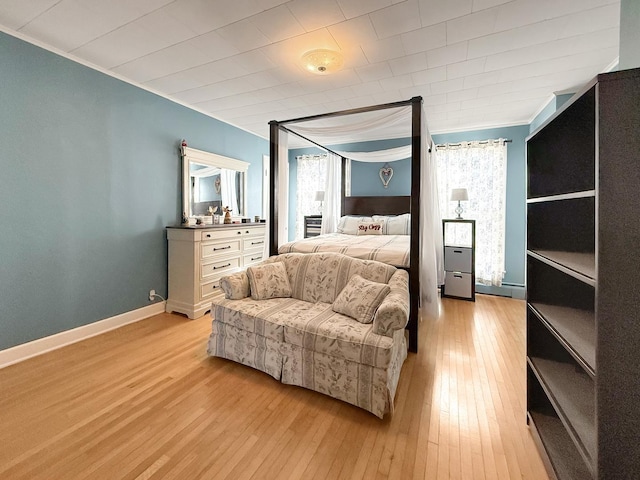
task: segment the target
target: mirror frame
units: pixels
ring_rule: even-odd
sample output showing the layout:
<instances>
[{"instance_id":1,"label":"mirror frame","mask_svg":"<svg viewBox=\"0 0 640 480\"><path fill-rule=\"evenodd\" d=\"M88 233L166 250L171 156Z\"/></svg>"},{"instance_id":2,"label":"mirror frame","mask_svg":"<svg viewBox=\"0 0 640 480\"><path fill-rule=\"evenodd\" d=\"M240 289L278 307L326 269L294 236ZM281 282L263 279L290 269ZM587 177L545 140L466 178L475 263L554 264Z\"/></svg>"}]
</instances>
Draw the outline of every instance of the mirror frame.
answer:
<instances>
[{"instance_id":1,"label":"mirror frame","mask_svg":"<svg viewBox=\"0 0 640 480\"><path fill-rule=\"evenodd\" d=\"M189 219L195 217L191 215L190 194L190 164L194 163L233 170L243 173L243 182L242 203L243 207L241 212L233 212L238 216L246 216L247 208L247 174L250 163L217 154L182 146L182 181L183 185L182 200L183 211ZM222 212L217 213L222 215Z\"/></svg>"}]
</instances>

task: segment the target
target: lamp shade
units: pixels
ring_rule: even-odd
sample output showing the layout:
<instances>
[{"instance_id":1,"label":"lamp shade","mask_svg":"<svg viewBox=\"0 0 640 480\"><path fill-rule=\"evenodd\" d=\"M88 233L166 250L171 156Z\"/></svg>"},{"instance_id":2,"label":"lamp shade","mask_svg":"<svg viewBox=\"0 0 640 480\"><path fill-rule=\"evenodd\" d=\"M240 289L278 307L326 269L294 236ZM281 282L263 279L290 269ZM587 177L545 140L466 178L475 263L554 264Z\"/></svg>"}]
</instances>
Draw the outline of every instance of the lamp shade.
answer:
<instances>
[{"instance_id":1,"label":"lamp shade","mask_svg":"<svg viewBox=\"0 0 640 480\"><path fill-rule=\"evenodd\" d=\"M455 188L451 190L451 195L450 200L453 201L466 201L470 198L468 198L468 193L466 188Z\"/></svg>"},{"instance_id":2,"label":"lamp shade","mask_svg":"<svg viewBox=\"0 0 640 480\"><path fill-rule=\"evenodd\" d=\"M316 191L315 194L315 200L316 202L320 202L324 201L324 191Z\"/></svg>"}]
</instances>

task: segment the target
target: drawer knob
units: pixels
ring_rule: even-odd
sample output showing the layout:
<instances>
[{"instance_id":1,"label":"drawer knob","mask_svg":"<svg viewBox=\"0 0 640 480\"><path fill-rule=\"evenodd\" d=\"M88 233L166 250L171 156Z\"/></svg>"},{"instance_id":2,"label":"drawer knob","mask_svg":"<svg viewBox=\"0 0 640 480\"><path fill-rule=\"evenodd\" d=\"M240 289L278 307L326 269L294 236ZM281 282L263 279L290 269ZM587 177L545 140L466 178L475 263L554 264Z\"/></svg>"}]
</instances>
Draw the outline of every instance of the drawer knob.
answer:
<instances>
[{"instance_id":1,"label":"drawer knob","mask_svg":"<svg viewBox=\"0 0 640 480\"><path fill-rule=\"evenodd\" d=\"M265 242L263 241L256 241L258 242L253 242L250 244L255 245L262 244Z\"/></svg>"},{"instance_id":2,"label":"drawer knob","mask_svg":"<svg viewBox=\"0 0 640 480\"><path fill-rule=\"evenodd\" d=\"M228 246L217 248L213 248L213 251L223 250L230 249L231 247L230 245Z\"/></svg>"},{"instance_id":3,"label":"drawer knob","mask_svg":"<svg viewBox=\"0 0 640 480\"><path fill-rule=\"evenodd\" d=\"M211 234L206 234L206 238L211 238Z\"/></svg>"},{"instance_id":4,"label":"drawer knob","mask_svg":"<svg viewBox=\"0 0 640 480\"><path fill-rule=\"evenodd\" d=\"M239 231L238 230L237 234L241 234L243 232Z\"/></svg>"},{"instance_id":5,"label":"drawer knob","mask_svg":"<svg viewBox=\"0 0 640 480\"><path fill-rule=\"evenodd\" d=\"M225 268L232 265L229 263L226 264L221 266L214 266L213 269L214 270L222 268Z\"/></svg>"},{"instance_id":6,"label":"drawer knob","mask_svg":"<svg viewBox=\"0 0 640 480\"><path fill-rule=\"evenodd\" d=\"M259 257L255 257L251 258L251 262L252 261L258 260L262 258L261 256L257 256Z\"/></svg>"},{"instance_id":7,"label":"drawer knob","mask_svg":"<svg viewBox=\"0 0 640 480\"><path fill-rule=\"evenodd\" d=\"M454 253L462 253L462 250L453 250Z\"/></svg>"}]
</instances>

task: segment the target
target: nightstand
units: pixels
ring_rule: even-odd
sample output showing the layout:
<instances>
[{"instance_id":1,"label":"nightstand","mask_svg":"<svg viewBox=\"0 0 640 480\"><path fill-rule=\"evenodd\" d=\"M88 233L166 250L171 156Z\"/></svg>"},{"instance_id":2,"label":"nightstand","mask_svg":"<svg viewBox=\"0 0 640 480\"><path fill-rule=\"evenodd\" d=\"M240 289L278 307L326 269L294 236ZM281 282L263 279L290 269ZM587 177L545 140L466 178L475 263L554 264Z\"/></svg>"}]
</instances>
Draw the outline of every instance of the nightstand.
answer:
<instances>
[{"instance_id":1,"label":"nightstand","mask_svg":"<svg viewBox=\"0 0 640 480\"><path fill-rule=\"evenodd\" d=\"M457 219L443 219L443 234L444 256L445 282L441 288L441 297L449 297L467 300L475 302L475 220Z\"/></svg>"},{"instance_id":2,"label":"nightstand","mask_svg":"<svg viewBox=\"0 0 640 480\"><path fill-rule=\"evenodd\" d=\"M321 234L321 230L322 216L320 215L309 215L304 217L304 238L312 237L317 236Z\"/></svg>"}]
</instances>

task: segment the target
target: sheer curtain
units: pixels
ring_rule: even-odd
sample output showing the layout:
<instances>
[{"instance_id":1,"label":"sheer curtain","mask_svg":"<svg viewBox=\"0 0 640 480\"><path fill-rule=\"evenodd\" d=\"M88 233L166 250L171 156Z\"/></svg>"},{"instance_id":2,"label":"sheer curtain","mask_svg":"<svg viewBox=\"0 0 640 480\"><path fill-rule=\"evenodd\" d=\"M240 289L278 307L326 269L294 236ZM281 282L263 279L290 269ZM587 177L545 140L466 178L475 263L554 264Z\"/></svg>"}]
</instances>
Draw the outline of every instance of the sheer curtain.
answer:
<instances>
[{"instance_id":1,"label":"sheer curtain","mask_svg":"<svg viewBox=\"0 0 640 480\"><path fill-rule=\"evenodd\" d=\"M289 172L288 149L288 134L282 130L279 132L278 155L278 176L277 197L278 217L283 220L278 222L278 240L279 246L289 241L289 231L288 227L289 211Z\"/></svg>"},{"instance_id":2,"label":"sheer curtain","mask_svg":"<svg viewBox=\"0 0 640 480\"><path fill-rule=\"evenodd\" d=\"M296 204L296 224L295 239L301 239L304 235L304 215L322 214L320 203L315 201L315 191L325 191L326 185L325 185L327 162L327 154L316 154L314 155L302 155L296 157L297 166L296 183L297 187Z\"/></svg>"},{"instance_id":3,"label":"sheer curtain","mask_svg":"<svg viewBox=\"0 0 640 480\"><path fill-rule=\"evenodd\" d=\"M483 141L465 142L453 144L437 145L435 150L440 208L444 218L456 218L454 210L458 203L449 200L452 188L464 188L468 190L469 201L462 204L464 209L463 218L476 220L476 283L500 287L505 271L505 229L507 148L503 139ZM467 244L470 240L464 237L469 234L467 229L455 229L447 232L448 240ZM454 238L449 237L450 233Z\"/></svg>"},{"instance_id":4,"label":"sheer curtain","mask_svg":"<svg viewBox=\"0 0 640 480\"><path fill-rule=\"evenodd\" d=\"M287 132L283 130L278 130L278 152L277 156L278 162L278 175L275 184L275 193L278 217L278 221L276 226L278 243L277 247L289 241L288 236L288 219L289 211L288 207L289 191L288 185L289 181L288 142L288 136ZM273 220L270 216L266 219L265 230L265 246L263 251L263 255L266 259L270 253L270 225ZM274 172L269 170L268 175L271 176ZM267 205L266 211L270 211L270 205Z\"/></svg>"},{"instance_id":5,"label":"sheer curtain","mask_svg":"<svg viewBox=\"0 0 640 480\"><path fill-rule=\"evenodd\" d=\"M325 194L325 202L322 214L321 234L336 232L341 210L341 157L329 152L326 165Z\"/></svg>"}]
</instances>

